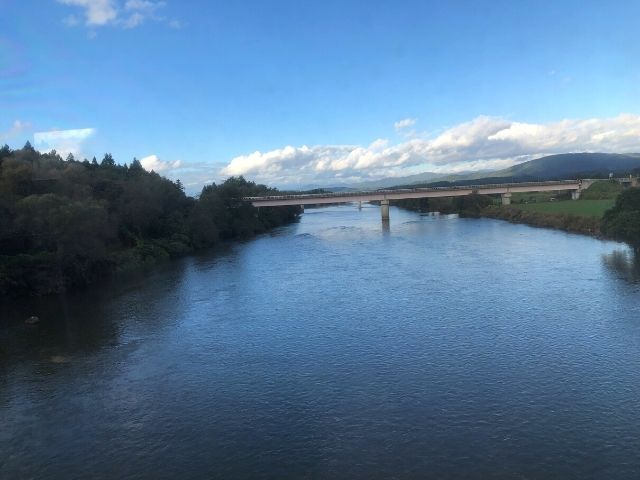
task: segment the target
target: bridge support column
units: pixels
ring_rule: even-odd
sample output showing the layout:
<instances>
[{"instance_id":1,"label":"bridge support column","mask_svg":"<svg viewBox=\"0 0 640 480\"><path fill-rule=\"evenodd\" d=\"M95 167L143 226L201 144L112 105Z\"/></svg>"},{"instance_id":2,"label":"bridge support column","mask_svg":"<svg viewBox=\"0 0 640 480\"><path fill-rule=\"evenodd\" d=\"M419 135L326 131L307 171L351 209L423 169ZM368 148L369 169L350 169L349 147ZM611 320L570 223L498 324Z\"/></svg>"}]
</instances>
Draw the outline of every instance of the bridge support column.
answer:
<instances>
[{"instance_id":1,"label":"bridge support column","mask_svg":"<svg viewBox=\"0 0 640 480\"><path fill-rule=\"evenodd\" d=\"M639 185L638 177L636 176L631 178L631 186L634 187L638 187Z\"/></svg>"},{"instance_id":2,"label":"bridge support column","mask_svg":"<svg viewBox=\"0 0 640 480\"><path fill-rule=\"evenodd\" d=\"M389 220L389 200L382 200L381 203L381 213L382 221L384 222L388 222Z\"/></svg>"},{"instance_id":3,"label":"bridge support column","mask_svg":"<svg viewBox=\"0 0 640 480\"><path fill-rule=\"evenodd\" d=\"M581 190L575 190L571 192L571 196L572 200L577 200L580 198Z\"/></svg>"},{"instance_id":4,"label":"bridge support column","mask_svg":"<svg viewBox=\"0 0 640 480\"><path fill-rule=\"evenodd\" d=\"M510 193L505 193L501 195L502 203L502 205L509 205L511 204L511 200L512 194Z\"/></svg>"},{"instance_id":5,"label":"bridge support column","mask_svg":"<svg viewBox=\"0 0 640 480\"><path fill-rule=\"evenodd\" d=\"M300 205L300 209L303 214L305 210L305 206L304 205Z\"/></svg>"},{"instance_id":6,"label":"bridge support column","mask_svg":"<svg viewBox=\"0 0 640 480\"><path fill-rule=\"evenodd\" d=\"M358 204L358 209L361 210L362 208L362 201L359 201Z\"/></svg>"}]
</instances>

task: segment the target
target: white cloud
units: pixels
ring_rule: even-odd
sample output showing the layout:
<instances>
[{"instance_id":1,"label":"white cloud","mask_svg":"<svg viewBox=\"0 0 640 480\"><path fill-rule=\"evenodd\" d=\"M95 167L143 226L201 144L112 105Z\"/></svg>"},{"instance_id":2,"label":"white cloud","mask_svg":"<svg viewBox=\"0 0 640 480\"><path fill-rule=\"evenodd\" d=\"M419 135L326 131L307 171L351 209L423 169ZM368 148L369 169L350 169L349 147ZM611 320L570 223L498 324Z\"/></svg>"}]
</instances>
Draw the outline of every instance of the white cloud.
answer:
<instances>
[{"instance_id":1,"label":"white cloud","mask_svg":"<svg viewBox=\"0 0 640 480\"><path fill-rule=\"evenodd\" d=\"M31 126L29 123L18 120L15 120L9 130L4 132L0 132L0 141L4 141L12 139L18 136L27 130L31 128Z\"/></svg>"},{"instance_id":2,"label":"white cloud","mask_svg":"<svg viewBox=\"0 0 640 480\"><path fill-rule=\"evenodd\" d=\"M79 158L82 153L82 146L87 140L95 134L96 130L92 128L83 128L85 129L54 130L42 132L38 132L34 134L34 148L42 152L46 152L54 150L64 158L70 153Z\"/></svg>"},{"instance_id":3,"label":"white cloud","mask_svg":"<svg viewBox=\"0 0 640 480\"><path fill-rule=\"evenodd\" d=\"M157 155L150 155L139 160L143 168L148 171L154 171L158 173L161 172L179 168L181 166L182 162L179 160L171 162L166 161L162 161Z\"/></svg>"},{"instance_id":4,"label":"white cloud","mask_svg":"<svg viewBox=\"0 0 640 480\"><path fill-rule=\"evenodd\" d=\"M99 0L56 0L61 4L82 9L85 20L85 25L89 27L115 26L123 28L133 28L140 25L149 20L166 23L172 28L180 28L181 24L178 20L165 18L157 13L167 5L165 1L157 0L124 0ZM67 26L75 26L80 22L74 14L66 17L63 21Z\"/></svg>"},{"instance_id":5,"label":"white cloud","mask_svg":"<svg viewBox=\"0 0 640 480\"><path fill-rule=\"evenodd\" d=\"M297 184L363 180L406 175L427 171L442 173L502 168L548 154L583 151L614 152L640 152L640 115L624 114L612 118L564 120L542 124L515 122L500 118L482 116L449 128L437 136L430 138L415 138L393 145L384 140L376 140L367 147L355 145L290 146L266 152L258 151L234 158L220 171L221 175L246 175L261 182L276 184Z\"/></svg>"},{"instance_id":6,"label":"white cloud","mask_svg":"<svg viewBox=\"0 0 640 480\"><path fill-rule=\"evenodd\" d=\"M138 0L127 0L124 5L125 10L134 11L141 11L152 12L162 7L166 6L166 2L162 1Z\"/></svg>"},{"instance_id":7,"label":"white cloud","mask_svg":"<svg viewBox=\"0 0 640 480\"><path fill-rule=\"evenodd\" d=\"M142 13L138 12L134 12L129 16L126 19L122 20L122 26L125 28L134 28L140 25L145 21L145 17Z\"/></svg>"},{"instance_id":8,"label":"white cloud","mask_svg":"<svg viewBox=\"0 0 640 480\"><path fill-rule=\"evenodd\" d=\"M69 27L73 27L79 25L80 21L77 16L73 15L70 15L63 19L63 24Z\"/></svg>"},{"instance_id":9,"label":"white cloud","mask_svg":"<svg viewBox=\"0 0 640 480\"><path fill-rule=\"evenodd\" d=\"M65 5L83 8L87 26L101 26L106 25L116 20L118 13L117 7L114 0L56 0L60 3Z\"/></svg>"},{"instance_id":10,"label":"white cloud","mask_svg":"<svg viewBox=\"0 0 640 480\"><path fill-rule=\"evenodd\" d=\"M414 126L417 122L417 119L413 118L406 118L401 120L394 123L394 128L398 131Z\"/></svg>"}]
</instances>

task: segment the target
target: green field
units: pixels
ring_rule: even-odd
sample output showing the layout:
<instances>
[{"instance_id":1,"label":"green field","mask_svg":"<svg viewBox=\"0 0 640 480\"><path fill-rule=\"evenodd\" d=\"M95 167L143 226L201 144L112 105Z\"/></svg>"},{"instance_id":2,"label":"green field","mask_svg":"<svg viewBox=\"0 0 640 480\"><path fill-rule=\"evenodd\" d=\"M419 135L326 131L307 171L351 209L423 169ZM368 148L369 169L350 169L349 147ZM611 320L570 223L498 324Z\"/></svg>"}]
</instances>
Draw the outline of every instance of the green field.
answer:
<instances>
[{"instance_id":1,"label":"green field","mask_svg":"<svg viewBox=\"0 0 640 480\"><path fill-rule=\"evenodd\" d=\"M590 217L602 217L605 211L614 206L615 199L606 199L604 200L579 200L575 201L571 200L562 201L520 204L511 205L521 210L551 214L567 214Z\"/></svg>"},{"instance_id":2,"label":"green field","mask_svg":"<svg viewBox=\"0 0 640 480\"><path fill-rule=\"evenodd\" d=\"M529 203L538 203L549 202L551 198L556 198L560 192L551 191L553 192L533 192L517 193L513 193L512 198L512 204Z\"/></svg>"}]
</instances>

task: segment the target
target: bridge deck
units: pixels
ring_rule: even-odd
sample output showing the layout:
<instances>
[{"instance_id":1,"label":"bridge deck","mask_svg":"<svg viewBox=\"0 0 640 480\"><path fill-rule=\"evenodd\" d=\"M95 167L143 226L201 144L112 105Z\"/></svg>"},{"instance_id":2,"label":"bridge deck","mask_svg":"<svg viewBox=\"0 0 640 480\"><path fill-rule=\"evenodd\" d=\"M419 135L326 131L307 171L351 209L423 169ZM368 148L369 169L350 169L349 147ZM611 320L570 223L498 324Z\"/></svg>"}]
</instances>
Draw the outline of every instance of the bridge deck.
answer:
<instances>
[{"instance_id":1,"label":"bridge deck","mask_svg":"<svg viewBox=\"0 0 640 480\"><path fill-rule=\"evenodd\" d=\"M473 193L486 194L496 194L549 191L572 190L579 190L587 186L580 180L561 180L563 181L539 182L532 182L444 187L383 190L333 193L311 194L294 194L258 197L246 197L242 200L250 202L256 207L265 206L306 205L333 203L346 203L360 201L366 202L373 201L419 198L445 197L469 195Z\"/></svg>"}]
</instances>

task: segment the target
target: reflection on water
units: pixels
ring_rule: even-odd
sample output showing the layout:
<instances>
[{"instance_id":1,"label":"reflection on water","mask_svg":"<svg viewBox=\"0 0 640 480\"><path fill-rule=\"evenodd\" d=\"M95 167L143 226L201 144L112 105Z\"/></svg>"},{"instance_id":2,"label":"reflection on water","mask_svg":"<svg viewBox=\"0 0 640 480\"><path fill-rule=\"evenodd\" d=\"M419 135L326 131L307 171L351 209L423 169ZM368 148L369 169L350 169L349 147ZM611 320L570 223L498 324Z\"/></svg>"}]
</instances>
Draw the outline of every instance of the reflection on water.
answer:
<instances>
[{"instance_id":1,"label":"reflection on water","mask_svg":"<svg viewBox=\"0 0 640 480\"><path fill-rule=\"evenodd\" d=\"M632 283L640 283L640 255L632 249L627 249L623 250L616 250L610 253L603 254L602 258L605 265L617 274L621 278Z\"/></svg>"},{"instance_id":2,"label":"reflection on water","mask_svg":"<svg viewBox=\"0 0 640 480\"><path fill-rule=\"evenodd\" d=\"M382 226L378 206L309 208L299 222L249 241L160 266L154 270L67 296L0 304L0 478L637 478L640 467L640 294L636 261L622 244L499 221L416 214L391 208L391 223ZM35 326L23 322L33 314L41 319Z\"/></svg>"}]
</instances>

